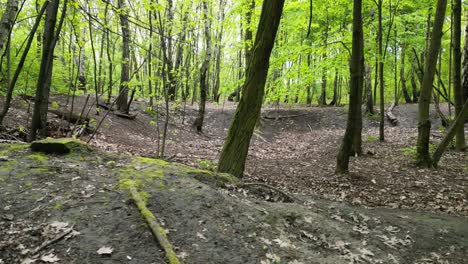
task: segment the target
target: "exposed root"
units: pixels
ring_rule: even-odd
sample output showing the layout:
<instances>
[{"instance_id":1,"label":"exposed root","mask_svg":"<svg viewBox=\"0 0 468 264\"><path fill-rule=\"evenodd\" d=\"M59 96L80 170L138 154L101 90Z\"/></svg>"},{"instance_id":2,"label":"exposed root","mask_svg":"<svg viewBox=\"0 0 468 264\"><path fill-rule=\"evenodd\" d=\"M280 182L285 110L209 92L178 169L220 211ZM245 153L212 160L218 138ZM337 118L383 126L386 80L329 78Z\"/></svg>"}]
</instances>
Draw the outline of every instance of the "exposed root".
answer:
<instances>
[{"instance_id":1,"label":"exposed root","mask_svg":"<svg viewBox=\"0 0 468 264\"><path fill-rule=\"evenodd\" d=\"M145 219L152 233L157 240L161 247L164 251L169 264L180 264L182 263L178 258L174 250L172 245L168 239L167 240L167 235L164 230L157 221L157 220L153 213L147 209L145 203L139 194L135 186L131 185L129 188L132 198L137 206L141 214Z\"/></svg>"}]
</instances>

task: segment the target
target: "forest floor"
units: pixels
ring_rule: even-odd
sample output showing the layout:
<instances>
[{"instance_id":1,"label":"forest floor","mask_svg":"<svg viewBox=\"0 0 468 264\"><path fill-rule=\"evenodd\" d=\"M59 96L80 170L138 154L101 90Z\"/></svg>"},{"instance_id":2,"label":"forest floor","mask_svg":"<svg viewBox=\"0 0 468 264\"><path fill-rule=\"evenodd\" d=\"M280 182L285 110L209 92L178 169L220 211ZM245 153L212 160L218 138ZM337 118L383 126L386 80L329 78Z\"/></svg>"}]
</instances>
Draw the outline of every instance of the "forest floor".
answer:
<instances>
[{"instance_id":1,"label":"forest floor","mask_svg":"<svg viewBox=\"0 0 468 264\"><path fill-rule=\"evenodd\" d=\"M189 263L250 263L248 258L273 262L276 255L291 262L314 263L306 260L317 259L318 263L349 263L349 258L374 263L463 263L467 256L466 241L468 208L468 154L451 151L445 154L438 169L419 169L412 164L417 133L417 105L400 105L393 111L399 119L399 125L394 127L387 124L385 143L378 142L378 120L374 117L366 117L364 124L364 156L352 159L350 176L334 176L336 155L346 124L346 108L272 107L263 109L261 125L254 133L244 178L246 182L266 183L284 191L322 212L329 212L320 220L314 221L315 227L320 226L329 230L327 239L319 236L320 230L308 230L305 226L310 216L298 217L298 208L289 204L277 203L263 203L263 199L272 202L281 199L273 193L262 192L261 207L253 209L249 190L235 190L221 195L236 196L247 199L247 207L229 199L229 204L219 203L219 192L200 194L206 200L202 211L191 210L182 216L175 213L188 209L180 205L184 202L191 203L180 195L172 199L169 194L153 191L155 195L167 195L153 211L161 213L167 223L175 223L178 219L199 218L199 226L212 221L220 225L228 218L262 219L266 217L254 213L239 214L238 210L249 212L293 209L293 222L289 213L281 212L281 225L290 231L277 229L279 233L271 232L270 237L264 237L262 256L252 257L259 249L243 240L233 241L235 234L207 240L215 243L211 262L193 256L208 249L204 246L197 248L183 241L182 232L175 232L175 244L179 243ZM81 251L63 263L163 263L162 254L157 248L146 248L151 234L135 230L139 217L130 213L120 192L109 191L116 183L112 177L92 177L96 175L111 175L112 169L106 171L109 162L104 155L90 168L73 169L73 161L68 166L56 159L51 169L78 171L78 176L55 183L44 178L40 189L44 193L33 196L20 188L35 186L36 179L23 179L23 185L13 182L20 194L13 203L7 199L14 191L0 188L0 212L2 225L38 232L38 228L55 229L42 222L40 226L16 221L10 224L11 215L3 204L15 204L23 200L32 200L20 207L21 214L39 214L50 220L62 210L51 210L64 199L73 205L71 220L84 212L83 206L90 211L82 216L93 220L86 232L106 235L83 248L78 241L68 248L79 247ZM212 170L217 159L235 109L235 104L208 105L203 134L197 134L191 126L196 114L196 108L188 105L184 115L182 106L174 107L171 112L166 154L173 161ZM133 112L138 114L135 120L122 119L110 113L91 145L104 151L154 157L158 151L158 135L153 116L145 112L146 104L136 101ZM328 252L318 257L300 251L289 255L293 251L284 236L291 238L292 229L306 235L294 234L296 244L310 239L327 248ZM27 130L27 105L18 100L6 121L8 128L17 130L18 138ZM128 240L120 251L107 260L88 252L106 242L110 243L108 234L112 234L112 241ZM219 250L231 247L237 243L253 246L252 250L236 257L235 251L224 258ZM431 141L435 144L444 136L435 113L431 113L434 120ZM260 233L269 229L252 226L241 220L242 240L258 228ZM327 223L331 218L348 232L341 240ZM84 178L83 186L64 193L61 184L72 184L75 177ZM69 193L87 197L87 187L96 199L81 201ZM145 250L159 252L159 260L148 261L155 256L145 258ZM47 206L35 210L45 194L49 200ZM207 234L198 231L193 239L200 241L206 240ZM233 215L223 215L221 208L237 207L230 211ZM75 109L81 109L85 98L78 98ZM379 231L362 230L363 225L383 229ZM140 261L132 262L132 254L141 256ZM60 126L60 119L51 119L54 126ZM179 231L196 224L183 222L189 226L179 226ZM376 235L366 240L359 236L370 234ZM91 113L97 124L102 117ZM352 249L348 243L365 245ZM61 105L66 101L57 96L56 101ZM101 204L109 205L110 210L102 210ZM383 249L388 246L396 251L391 253ZM419 251L410 258L410 249ZM435 242L443 234L440 244ZM39 172L29 177L40 177ZM13 231L8 238L15 239ZM95 156L83 160L96 160ZM117 225L111 222L120 218ZM389 210L382 207L405 210ZM219 223L212 218L220 217ZM337 261L338 254L343 261ZM208 232L217 233L208 228Z\"/></svg>"}]
</instances>

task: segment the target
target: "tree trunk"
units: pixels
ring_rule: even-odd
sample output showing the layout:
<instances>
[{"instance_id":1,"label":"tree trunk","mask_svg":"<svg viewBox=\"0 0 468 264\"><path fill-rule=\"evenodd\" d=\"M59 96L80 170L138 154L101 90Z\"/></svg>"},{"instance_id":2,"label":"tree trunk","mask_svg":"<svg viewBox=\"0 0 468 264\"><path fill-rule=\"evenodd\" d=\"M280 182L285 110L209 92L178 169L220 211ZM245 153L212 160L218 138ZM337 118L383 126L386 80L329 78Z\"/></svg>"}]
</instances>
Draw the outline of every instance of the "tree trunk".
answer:
<instances>
[{"instance_id":1,"label":"tree trunk","mask_svg":"<svg viewBox=\"0 0 468 264\"><path fill-rule=\"evenodd\" d=\"M325 106L327 105L326 101L327 97L326 98L327 80L327 74L328 70L326 66L324 66L322 70L322 79L321 94L319 98L319 105L321 106ZM326 26L324 34L324 50L322 55L322 59L325 65L327 58L328 39L329 23L328 14L327 12L327 17Z\"/></svg>"},{"instance_id":2,"label":"tree trunk","mask_svg":"<svg viewBox=\"0 0 468 264\"><path fill-rule=\"evenodd\" d=\"M55 48L63 22L65 17L67 5L67 0L64 2L61 16L59 24L56 29L58 9L59 7L59 0L51 0L51 1L46 10L46 19L44 27L43 43L42 48L43 48L38 81L37 85L34 108L33 109L33 114L31 122L31 129L28 141L33 141L36 139L38 130L40 136L46 136L47 126L47 116L49 96L51 82L53 69L53 56Z\"/></svg>"},{"instance_id":3,"label":"tree trunk","mask_svg":"<svg viewBox=\"0 0 468 264\"><path fill-rule=\"evenodd\" d=\"M461 30L462 8L462 0L454 0L453 11L453 18L454 16L453 25L453 85L455 104L455 115L458 116L461 112L463 107L464 97L463 95L461 69L462 64L461 41ZM464 127L459 125L456 129L455 144L455 150L464 150L466 146L464 131Z\"/></svg>"},{"instance_id":4,"label":"tree trunk","mask_svg":"<svg viewBox=\"0 0 468 264\"><path fill-rule=\"evenodd\" d=\"M224 29L225 7L224 9L225 4L224 0L220 0L219 5L220 11L218 19L219 23L221 23L220 28L216 36L215 55L215 71L214 75L213 96L213 100L218 103L219 103L220 96L219 92L220 88L220 82L221 64L222 56L221 58L222 48L222 42L224 31Z\"/></svg>"},{"instance_id":5,"label":"tree trunk","mask_svg":"<svg viewBox=\"0 0 468 264\"><path fill-rule=\"evenodd\" d=\"M447 4L447 0L438 0L433 30L430 43L430 48L427 53L425 68L422 85L421 86L421 94L418 106L419 111L418 116L418 131L417 154L417 164L420 166L431 167L432 165L431 158L429 152L429 144L431 124L429 117L430 104L431 100L434 77L436 69L438 55L441 46L442 32L446 9Z\"/></svg>"},{"instance_id":6,"label":"tree trunk","mask_svg":"<svg viewBox=\"0 0 468 264\"><path fill-rule=\"evenodd\" d=\"M209 81L208 80L208 71L210 66L211 54L211 45L210 26L210 21L208 15L208 5L207 1L202 1L203 11L204 26L205 44L205 57L200 70L200 95L198 115L194 123L194 125L198 132L202 132L205 110L207 95Z\"/></svg>"},{"instance_id":7,"label":"tree trunk","mask_svg":"<svg viewBox=\"0 0 468 264\"><path fill-rule=\"evenodd\" d=\"M330 101L330 106L334 106L337 105L338 97L338 77L339 79L338 72L338 68L336 68L335 71L335 76L333 86L333 98L331 102ZM300 79L299 77L298 79Z\"/></svg>"},{"instance_id":8,"label":"tree trunk","mask_svg":"<svg viewBox=\"0 0 468 264\"><path fill-rule=\"evenodd\" d=\"M378 71L379 84L380 88L379 92L380 96L380 112L379 135L379 139L381 142L385 141L384 128L385 130L385 105L384 90L385 86L384 81L384 64L383 59L384 61L383 48L383 39L382 16L382 10L383 0L378 0L378 39L378 54L379 58Z\"/></svg>"},{"instance_id":9,"label":"tree trunk","mask_svg":"<svg viewBox=\"0 0 468 264\"><path fill-rule=\"evenodd\" d=\"M464 106L463 104L462 110L456 118L455 120L450 127L446 135L437 147L432 157L432 166L437 167L439 161L442 156L442 155L448 146L455 136L459 127L464 127L464 120L468 114L468 100L466 100Z\"/></svg>"},{"instance_id":10,"label":"tree trunk","mask_svg":"<svg viewBox=\"0 0 468 264\"><path fill-rule=\"evenodd\" d=\"M366 105L366 113L368 113L372 115L374 115L374 108L372 92L372 81L371 72L372 74L371 66L369 65L365 65L365 87L367 100Z\"/></svg>"},{"instance_id":11,"label":"tree trunk","mask_svg":"<svg viewBox=\"0 0 468 264\"><path fill-rule=\"evenodd\" d=\"M128 104L128 92L129 90L128 83L130 80L130 44L129 46L130 38L130 30L129 26L128 15L125 0L118 0L119 9L121 10L119 14L121 28L122 34L122 53L121 74L120 81L119 94L116 102L118 110L124 113L129 113Z\"/></svg>"},{"instance_id":12,"label":"tree trunk","mask_svg":"<svg viewBox=\"0 0 468 264\"><path fill-rule=\"evenodd\" d=\"M12 97L15 86L23 67L30 49L36 33L41 21L43 15L46 10L47 6L49 3L47 0L43 5L36 18L35 23L32 28L21 58L18 64L12 79L9 83L8 88L3 107L2 111L0 114L0 127L3 123L3 121L10 107Z\"/></svg>"},{"instance_id":13,"label":"tree trunk","mask_svg":"<svg viewBox=\"0 0 468 264\"><path fill-rule=\"evenodd\" d=\"M468 37L465 37L468 36L468 22L465 28L465 35L464 51L463 68L462 81L463 97L464 101L468 100Z\"/></svg>"},{"instance_id":14,"label":"tree trunk","mask_svg":"<svg viewBox=\"0 0 468 264\"><path fill-rule=\"evenodd\" d=\"M400 47L402 48L401 55L401 61L400 78L402 89L403 95L407 104L412 103L412 101L407 89L405 73L405 62L406 44L404 44Z\"/></svg>"},{"instance_id":15,"label":"tree trunk","mask_svg":"<svg viewBox=\"0 0 468 264\"><path fill-rule=\"evenodd\" d=\"M273 48L284 4L284 0L264 0L257 32L255 40L252 59L247 69L245 82L243 88L243 95L240 101L221 154L218 166L218 171L230 173L237 177L242 177L244 170L251 138L256 124L260 114L264 93L265 84L267 77L271 52Z\"/></svg>"},{"instance_id":16,"label":"tree trunk","mask_svg":"<svg viewBox=\"0 0 468 264\"><path fill-rule=\"evenodd\" d=\"M350 65L350 75L351 79L350 96L350 102L348 114L348 118L346 130L340 149L337 159L336 173L342 174L348 172L349 162L349 158L354 154L359 154L361 146L362 119L361 112L361 106L364 69L364 52L362 14L362 0L354 0L353 15L353 28L352 51L352 55Z\"/></svg>"},{"instance_id":17,"label":"tree trunk","mask_svg":"<svg viewBox=\"0 0 468 264\"><path fill-rule=\"evenodd\" d=\"M6 45L8 41L14 22L19 9L19 1L17 0L8 0L6 4L6 8L3 13L2 17L0 21L0 51L2 51Z\"/></svg>"}]
</instances>

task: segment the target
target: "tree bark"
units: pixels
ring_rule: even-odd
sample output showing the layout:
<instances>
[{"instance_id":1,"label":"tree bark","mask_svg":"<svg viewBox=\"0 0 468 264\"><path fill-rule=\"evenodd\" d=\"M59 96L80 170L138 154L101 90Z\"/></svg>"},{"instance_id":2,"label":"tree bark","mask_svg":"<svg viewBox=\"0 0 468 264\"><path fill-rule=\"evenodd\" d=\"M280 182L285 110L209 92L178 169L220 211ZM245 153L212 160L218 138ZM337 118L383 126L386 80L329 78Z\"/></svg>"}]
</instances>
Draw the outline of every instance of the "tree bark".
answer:
<instances>
[{"instance_id":1,"label":"tree bark","mask_svg":"<svg viewBox=\"0 0 468 264\"><path fill-rule=\"evenodd\" d=\"M461 38L461 31L462 9L462 0L454 0L453 3L453 18L454 16L453 25L453 84L455 107L455 115L458 116L462 111L464 99L462 86L461 65L462 67ZM455 150L464 150L466 146L464 131L464 126L461 126L456 127L455 146Z\"/></svg>"},{"instance_id":2,"label":"tree bark","mask_svg":"<svg viewBox=\"0 0 468 264\"><path fill-rule=\"evenodd\" d=\"M30 49L36 33L41 21L43 15L46 10L47 6L49 3L47 0L43 5L37 16L34 24L32 28L21 58L18 64L12 79L9 83L8 89L2 111L0 114L0 125L2 125L4 119L7 114L10 107L12 97L15 86L23 67Z\"/></svg>"},{"instance_id":3,"label":"tree bark","mask_svg":"<svg viewBox=\"0 0 468 264\"><path fill-rule=\"evenodd\" d=\"M432 93L434 77L436 69L438 55L441 46L442 32L446 9L447 4L447 0L438 0L433 30L430 43L430 47L427 53L425 68L422 85L421 86L421 93L418 106L419 111L418 116L418 130L417 153L417 165L420 166L431 167L432 163L429 151L429 146L431 123L429 116L430 105Z\"/></svg>"},{"instance_id":4,"label":"tree bark","mask_svg":"<svg viewBox=\"0 0 468 264\"><path fill-rule=\"evenodd\" d=\"M19 1L17 0L8 0L6 4L6 8L4 12L0 21L0 51L2 51L6 45L8 41L14 22L19 9Z\"/></svg>"},{"instance_id":5,"label":"tree bark","mask_svg":"<svg viewBox=\"0 0 468 264\"><path fill-rule=\"evenodd\" d=\"M254 129L260 114L264 93L265 84L268 71L271 52L273 48L284 5L284 0L264 0L257 32L254 45L252 60L247 69L245 82L243 88L243 93L237 109L221 154L218 166L218 171L230 173L239 178L243 176L246 161L250 142Z\"/></svg>"},{"instance_id":6,"label":"tree bark","mask_svg":"<svg viewBox=\"0 0 468 264\"><path fill-rule=\"evenodd\" d=\"M441 142L437 147L432 157L432 166L437 167L441 157L448 146L455 136L459 127L463 128L464 124L464 120L468 114L468 100L466 100L464 106L463 104L462 110L456 118L455 120L450 127L446 135Z\"/></svg>"},{"instance_id":7,"label":"tree bark","mask_svg":"<svg viewBox=\"0 0 468 264\"><path fill-rule=\"evenodd\" d=\"M202 132L205 110L207 95L209 81L208 80L208 71L210 66L211 54L211 42L210 27L209 29L210 22L208 16L208 5L207 1L202 1L203 11L204 26L205 44L205 57L200 70L200 95L198 115L194 123L194 125L198 133Z\"/></svg>"},{"instance_id":8,"label":"tree bark","mask_svg":"<svg viewBox=\"0 0 468 264\"><path fill-rule=\"evenodd\" d=\"M350 76L351 80L350 95L350 101L347 124L345 134L337 158L337 162L336 173L342 174L348 172L349 168L349 158L354 154L360 154L361 143L362 121L361 109L362 91L364 75L364 48L362 16L362 0L354 0L353 15L353 28L352 51L352 55L350 65Z\"/></svg>"},{"instance_id":9,"label":"tree bark","mask_svg":"<svg viewBox=\"0 0 468 264\"><path fill-rule=\"evenodd\" d=\"M403 95L407 104L412 103L412 101L410 95L409 95L406 83L405 71L406 45L407 44L404 44L400 47L402 48L401 55L401 61L400 78L402 89Z\"/></svg>"},{"instance_id":10,"label":"tree bark","mask_svg":"<svg viewBox=\"0 0 468 264\"><path fill-rule=\"evenodd\" d=\"M372 79L371 75L372 73L371 67L370 65L366 65L365 68L365 87L367 100L366 105L366 113L373 115L375 114L374 110L374 106L372 92Z\"/></svg>"},{"instance_id":11,"label":"tree bark","mask_svg":"<svg viewBox=\"0 0 468 264\"><path fill-rule=\"evenodd\" d=\"M58 9L59 7L59 0L52 0L46 9L46 19L44 27L43 43L42 47L43 49L39 75L36 92L35 101L31 123L31 131L28 140L33 141L36 139L38 130L40 136L46 136L47 124L47 116L49 96L53 69L53 56L55 48L66 13L67 4L67 0L64 1L61 18L56 30Z\"/></svg>"},{"instance_id":12,"label":"tree bark","mask_svg":"<svg viewBox=\"0 0 468 264\"><path fill-rule=\"evenodd\" d=\"M128 83L130 80L130 48L129 44L130 40L130 30L129 26L128 15L125 0L118 0L118 4L120 11L119 15L122 34L122 55L121 72L120 81L119 94L116 102L118 110L124 113L129 113L128 104L128 92L129 90Z\"/></svg>"}]
</instances>

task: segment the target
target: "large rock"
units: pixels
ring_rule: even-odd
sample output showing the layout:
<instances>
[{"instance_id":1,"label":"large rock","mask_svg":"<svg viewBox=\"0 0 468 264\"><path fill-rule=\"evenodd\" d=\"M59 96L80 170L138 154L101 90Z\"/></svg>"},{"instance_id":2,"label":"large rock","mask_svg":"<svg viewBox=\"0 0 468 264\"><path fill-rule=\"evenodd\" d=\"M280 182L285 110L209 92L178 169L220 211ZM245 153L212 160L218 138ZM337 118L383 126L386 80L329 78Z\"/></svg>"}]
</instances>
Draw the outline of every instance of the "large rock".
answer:
<instances>
[{"instance_id":1,"label":"large rock","mask_svg":"<svg viewBox=\"0 0 468 264\"><path fill-rule=\"evenodd\" d=\"M31 150L34 151L41 152L49 154L68 154L73 152L75 153L88 152L90 149L87 144L77 139L69 138L62 138L58 139L50 138L46 138L46 139L35 141L30 145Z\"/></svg>"}]
</instances>

